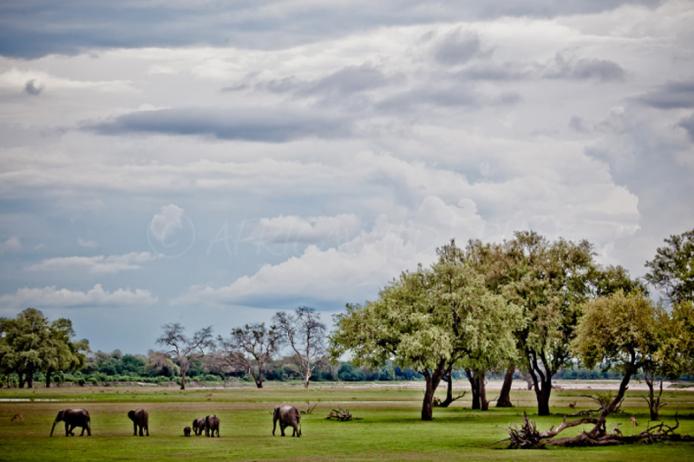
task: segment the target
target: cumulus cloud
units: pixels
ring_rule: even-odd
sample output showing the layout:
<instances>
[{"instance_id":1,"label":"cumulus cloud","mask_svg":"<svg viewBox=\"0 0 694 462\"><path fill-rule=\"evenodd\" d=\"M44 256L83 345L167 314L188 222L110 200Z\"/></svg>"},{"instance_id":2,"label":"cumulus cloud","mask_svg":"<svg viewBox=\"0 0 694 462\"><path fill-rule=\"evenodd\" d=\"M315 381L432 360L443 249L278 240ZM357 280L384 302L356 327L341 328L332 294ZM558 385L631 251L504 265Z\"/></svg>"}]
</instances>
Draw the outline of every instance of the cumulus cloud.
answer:
<instances>
[{"instance_id":1,"label":"cumulus cloud","mask_svg":"<svg viewBox=\"0 0 694 462\"><path fill-rule=\"evenodd\" d=\"M43 90L43 85L35 79L31 79L26 82L24 89L25 92L30 95L35 96L39 95Z\"/></svg>"},{"instance_id":2,"label":"cumulus cloud","mask_svg":"<svg viewBox=\"0 0 694 462\"><path fill-rule=\"evenodd\" d=\"M13 67L0 73L0 88L4 88L20 90L30 95L36 96L40 94L45 87L62 90L82 90L87 89L105 93L131 91L132 87L131 82L123 80L79 80L62 77L40 70L33 70Z\"/></svg>"},{"instance_id":3,"label":"cumulus cloud","mask_svg":"<svg viewBox=\"0 0 694 462\"><path fill-rule=\"evenodd\" d=\"M609 60L592 58L581 58L577 59L569 58L562 54L557 54L554 59L548 66L543 75L548 78L580 79L591 79L601 81L619 81L624 79L625 75L624 69L617 63Z\"/></svg>"},{"instance_id":4,"label":"cumulus cloud","mask_svg":"<svg viewBox=\"0 0 694 462\"><path fill-rule=\"evenodd\" d=\"M149 229L154 238L161 242L164 242L168 240L179 231L183 229L183 220L184 210L180 207L174 204L169 204L165 206L162 206L159 212L154 215L150 222Z\"/></svg>"},{"instance_id":5,"label":"cumulus cloud","mask_svg":"<svg viewBox=\"0 0 694 462\"><path fill-rule=\"evenodd\" d=\"M111 274L124 271L140 269L143 264L153 261L158 257L149 252L133 252L128 254L107 256L103 255L85 257L81 256L60 257L45 259L28 267L27 270L32 271L40 271L55 272L76 270L77 271L84 271L93 274Z\"/></svg>"},{"instance_id":6,"label":"cumulus cloud","mask_svg":"<svg viewBox=\"0 0 694 462\"><path fill-rule=\"evenodd\" d=\"M340 214L333 216L302 217L294 215L281 215L276 217L260 219L252 234L251 239L274 243L311 242L330 241L343 241L351 237L358 231L360 224L359 218L353 214Z\"/></svg>"},{"instance_id":7,"label":"cumulus cloud","mask_svg":"<svg viewBox=\"0 0 694 462\"><path fill-rule=\"evenodd\" d=\"M20 238L16 236L11 236L4 241L5 242L0 242L0 254L12 252L16 252L21 251L23 247Z\"/></svg>"},{"instance_id":8,"label":"cumulus cloud","mask_svg":"<svg viewBox=\"0 0 694 462\"><path fill-rule=\"evenodd\" d=\"M305 137L320 137L333 138L347 135L350 131L350 122L344 118L298 110L294 111L281 107L249 107L243 108L226 109L216 108L179 108L139 111L118 116L113 119L88 125L87 129L106 135L121 135L131 133L143 133L173 135L188 135L207 136L221 139L234 140L260 141L277 143Z\"/></svg>"},{"instance_id":9,"label":"cumulus cloud","mask_svg":"<svg viewBox=\"0 0 694 462\"><path fill-rule=\"evenodd\" d=\"M449 65L459 65L468 61L478 55L481 51L480 39L477 33L473 32L457 29L444 34L441 38L437 40L433 48L433 56L439 63Z\"/></svg>"},{"instance_id":10,"label":"cumulus cloud","mask_svg":"<svg viewBox=\"0 0 694 462\"><path fill-rule=\"evenodd\" d=\"M226 286L214 287L207 285L192 286L186 294L178 299L177 303L189 303L195 300L213 304L238 304L273 308L285 304L307 303L322 308L339 308L347 302L361 301L365 298L374 296L380 287L404 269L414 269L418 263L427 263L434 259L434 248L455 237L463 242L471 238L479 237L484 231L484 220L479 216L475 203L469 199L462 199L456 204L450 204L436 196L426 196L411 216L402 221L395 222L382 215L372 229L360 233L354 238L338 246L325 249L310 244L301 254L274 265L265 264L255 274L240 277Z\"/></svg>"},{"instance_id":11,"label":"cumulus cloud","mask_svg":"<svg viewBox=\"0 0 694 462\"><path fill-rule=\"evenodd\" d=\"M687 133L691 141L694 142L694 113L688 117L684 118L679 122L678 126L684 129Z\"/></svg>"},{"instance_id":12,"label":"cumulus cloud","mask_svg":"<svg viewBox=\"0 0 694 462\"><path fill-rule=\"evenodd\" d=\"M660 109L671 109L694 108L694 81L677 81L669 82L639 97L638 101L649 106Z\"/></svg>"},{"instance_id":13,"label":"cumulus cloud","mask_svg":"<svg viewBox=\"0 0 694 462\"><path fill-rule=\"evenodd\" d=\"M127 306L143 306L157 303L157 297L152 295L149 290L137 289L117 289L110 291L103 288L101 284L96 284L90 289L84 291L48 286L40 288L21 288L12 294L0 294L0 304L14 308L22 308L30 306L40 308L61 308L106 306L110 307Z\"/></svg>"},{"instance_id":14,"label":"cumulus cloud","mask_svg":"<svg viewBox=\"0 0 694 462\"><path fill-rule=\"evenodd\" d=\"M360 32L365 29L412 24L488 19L510 16L525 17L554 17L559 15L589 13L615 9L621 5L635 2L626 0L592 0L549 2L545 0L526 0L510 2L502 0L482 2L475 0L444 0L433 6L426 2L408 2L405 8L400 0L386 0L375 3L369 0L319 3L302 1L275 2L259 5L255 2L235 3L232 8L216 2L171 2L87 3L76 0L66 0L58 3L0 2L0 55L33 58L53 53L76 54L87 49L152 47L181 47L199 44L245 48L266 48L289 47ZM641 5L656 6L658 0L638 0ZM44 17L51 17L51 27L45 27Z\"/></svg>"}]
</instances>

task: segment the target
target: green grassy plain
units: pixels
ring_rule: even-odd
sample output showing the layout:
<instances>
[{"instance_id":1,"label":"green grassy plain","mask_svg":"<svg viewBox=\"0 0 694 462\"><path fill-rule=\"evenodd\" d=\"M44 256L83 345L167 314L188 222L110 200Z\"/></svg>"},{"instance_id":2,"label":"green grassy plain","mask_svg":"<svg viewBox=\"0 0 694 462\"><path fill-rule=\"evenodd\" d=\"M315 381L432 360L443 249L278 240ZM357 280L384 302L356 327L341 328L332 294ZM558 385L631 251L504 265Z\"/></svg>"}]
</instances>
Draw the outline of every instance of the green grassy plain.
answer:
<instances>
[{"instance_id":1,"label":"green grassy plain","mask_svg":"<svg viewBox=\"0 0 694 462\"><path fill-rule=\"evenodd\" d=\"M72 387L31 390L0 390L0 460L23 461L80 460L90 461L131 460L143 461L176 460L198 461L202 460L383 461L419 460L444 461L536 461L681 461L694 460L694 443L643 445L597 448L557 448L527 451L504 449L508 426L521 423L523 411L534 414L534 395L527 391L514 391L512 398L517 407L510 409L491 409L487 412L471 411L467 397L448 409L435 409L434 422L420 422L419 410L422 391L411 386L318 384L306 390L297 385L271 384L261 390L244 386L219 390L199 389L182 392L172 388L122 387ZM271 437L272 407L281 402L289 402L304 410L307 401L319 404L313 413L302 417L303 438ZM67 407L85 407L92 416L92 438L64 437L62 425L56 427L56 436L48 437L55 411ZM629 392L621 414L607 421L610 429L619 424L623 433L630 434L642 430L649 419L642 392ZM663 414L665 420L671 422L677 410L680 420L680 432L694 434L694 391L668 391L664 400L669 403ZM554 392L552 403L553 416L535 419L541 429L560 422L564 414L575 412L567 405L577 400L577 410L593 407L592 401L583 397L589 390ZM196 417L214 413L221 418L221 438L182 437L182 428ZM150 411L150 437L133 437L126 411L142 406ZM357 419L349 423L324 420L331 407L347 407ZM633 414L641 423L634 429L628 421ZM24 421L12 424L11 417L20 413ZM9 399L32 399L28 402L8 402Z\"/></svg>"}]
</instances>

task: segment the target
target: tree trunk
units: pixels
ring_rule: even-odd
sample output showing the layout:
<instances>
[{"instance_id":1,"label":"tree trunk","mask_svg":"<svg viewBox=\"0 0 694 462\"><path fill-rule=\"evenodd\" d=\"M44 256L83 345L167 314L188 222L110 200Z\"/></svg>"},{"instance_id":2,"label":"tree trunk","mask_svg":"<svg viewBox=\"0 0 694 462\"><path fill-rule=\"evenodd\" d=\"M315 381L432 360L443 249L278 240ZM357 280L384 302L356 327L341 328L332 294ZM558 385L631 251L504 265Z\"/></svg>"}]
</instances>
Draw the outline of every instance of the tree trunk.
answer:
<instances>
[{"instance_id":1,"label":"tree trunk","mask_svg":"<svg viewBox=\"0 0 694 462\"><path fill-rule=\"evenodd\" d=\"M185 372L182 371L180 375L180 390L185 390L186 375Z\"/></svg>"},{"instance_id":2,"label":"tree trunk","mask_svg":"<svg viewBox=\"0 0 694 462\"><path fill-rule=\"evenodd\" d=\"M311 370L309 369L305 371L304 378L304 388L308 388L309 386L311 374Z\"/></svg>"},{"instance_id":3,"label":"tree trunk","mask_svg":"<svg viewBox=\"0 0 694 462\"><path fill-rule=\"evenodd\" d=\"M510 397L510 393L512 388L513 377L515 370L515 365L511 364L507 369L504 376L504 380L502 386L499 397L496 404L496 408L504 408L513 407Z\"/></svg>"},{"instance_id":4,"label":"tree trunk","mask_svg":"<svg viewBox=\"0 0 694 462\"><path fill-rule=\"evenodd\" d=\"M434 372L426 371L424 373L426 387L422 405L421 416L421 420L426 421L431 421L433 418L433 401L434 395L444 373L443 365L441 364Z\"/></svg>"},{"instance_id":5,"label":"tree trunk","mask_svg":"<svg viewBox=\"0 0 694 462\"><path fill-rule=\"evenodd\" d=\"M648 398L646 398L649 408L649 415L651 421L655 421L659 419L659 410L662 406L661 401L663 390L663 382L664 381L660 380L659 390L656 395L655 388L655 382L658 380L647 372L645 375L645 381L649 389Z\"/></svg>"},{"instance_id":6,"label":"tree trunk","mask_svg":"<svg viewBox=\"0 0 694 462\"><path fill-rule=\"evenodd\" d=\"M550 409L549 404L551 393L552 385L551 383L551 379L540 382L539 387L538 384L534 384L538 408L538 416L550 416Z\"/></svg>"},{"instance_id":7,"label":"tree trunk","mask_svg":"<svg viewBox=\"0 0 694 462\"><path fill-rule=\"evenodd\" d=\"M488 410L489 403L486 399L485 374L484 372L474 371L467 369L465 371L471 386L472 396L472 403L471 408L477 410Z\"/></svg>"},{"instance_id":8,"label":"tree trunk","mask_svg":"<svg viewBox=\"0 0 694 462\"><path fill-rule=\"evenodd\" d=\"M481 405L480 409L483 411L487 411L489 408L489 402L486 398L485 372L480 372L482 373L478 373L478 381L479 393L480 405Z\"/></svg>"},{"instance_id":9,"label":"tree trunk","mask_svg":"<svg viewBox=\"0 0 694 462\"><path fill-rule=\"evenodd\" d=\"M471 408L474 410L478 410L481 408L480 403L479 389L477 381L477 378L471 370L467 369L466 368L465 372L468 379L470 383L472 395L472 399Z\"/></svg>"},{"instance_id":10,"label":"tree trunk","mask_svg":"<svg viewBox=\"0 0 694 462\"><path fill-rule=\"evenodd\" d=\"M28 372L27 370L26 376L27 388L33 388L33 370L29 370Z\"/></svg>"},{"instance_id":11,"label":"tree trunk","mask_svg":"<svg viewBox=\"0 0 694 462\"><path fill-rule=\"evenodd\" d=\"M18 388L23 389L24 387L25 382L24 375L21 371L17 373L18 377Z\"/></svg>"},{"instance_id":12,"label":"tree trunk","mask_svg":"<svg viewBox=\"0 0 694 462\"><path fill-rule=\"evenodd\" d=\"M45 374L45 384L46 388L50 388L51 382L51 370L49 369L48 368Z\"/></svg>"}]
</instances>

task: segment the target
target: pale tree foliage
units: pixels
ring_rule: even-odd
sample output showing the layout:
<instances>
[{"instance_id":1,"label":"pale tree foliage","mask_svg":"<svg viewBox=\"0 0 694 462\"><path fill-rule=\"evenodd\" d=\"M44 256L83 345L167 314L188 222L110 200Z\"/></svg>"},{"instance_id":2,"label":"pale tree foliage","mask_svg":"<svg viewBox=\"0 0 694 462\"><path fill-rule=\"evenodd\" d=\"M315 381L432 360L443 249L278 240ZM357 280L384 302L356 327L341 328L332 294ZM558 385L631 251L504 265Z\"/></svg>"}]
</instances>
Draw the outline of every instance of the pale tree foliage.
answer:
<instances>
[{"instance_id":1,"label":"pale tree foliage","mask_svg":"<svg viewBox=\"0 0 694 462\"><path fill-rule=\"evenodd\" d=\"M505 244L508 258L512 259L515 275L503 288L506 298L522 308L525 327L517 332L518 347L524 359L525 367L531 377L537 401L539 415L550 415L549 400L551 395L553 375L568 362L571 356L570 347L580 313L581 304L590 297L590 276L594 269L592 247L586 240L576 243L560 239L551 243L541 236L533 232L517 232L514 239Z\"/></svg>"},{"instance_id":2,"label":"pale tree foliage","mask_svg":"<svg viewBox=\"0 0 694 462\"><path fill-rule=\"evenodd\" d=\"M488 410L485 388L485 376L488 371L505 367L508 363L516 358L516 340L514 334L523 324L520 308L515 305L508 303L503 297L490 291L486 286L484 276L475 271L468 262L470 258L468 253L461 250L452 242L438 249L439 261L432 267L434 286L432 294L434 304L444 307L448 305L453 318L451 325L454 337L461 342L461 352L449 362L449 369L460 367L464 369L470 383L472 392L472 409Z\"/></svg>"},{"instance_id":3,"label":"pale tree foliage","mask_svg":"<svg viewBox=\"0 0 694 462\"><path fill-rule=\"evenodd\" d=\"M655 257L645 265L651 270L644 276L648 282L665 291L672 303L688 301L694 301L694 228L679 235L673 235L664 240L667 245L657 249Z\"/></svg>"},{"instance_id":4,"label":"pale tree foliage","mask_svg":"<svg viewBox=\"0 0 694 462\"><path fill-rule=\"evenodd\" d=\"M305 307L298 307L293 313L277 312L273 319L278 331L293 353L293 359L303 375L304 387L308 387L312 373L317 366L324 359L326 352L326 326L321 322L319 314L313 308Z\"/></svg>"},{"instance_id":5,"label":"pale tree foliage","mask_svg":"<svg viewBox=\"0 0 694 462\"><path fill-rule=\"evenodd\" d=\"M676 427L667 427L663 425L652 427L636 436L625 436L616 428L608 433L606 423L607 417L619 409L627 391L630 380L645 363L656 348L658 343L656 330L661 311L641 292L635 291L628 293L619 290L615 293L591 300L583 306L583 314L576 330L576 336L572 343L573 351L587 367L601 366L605 368L613 367L621 370L623 376L617 392L614 396L597 397L600 407L595 415L590 415L571 421L567 420L545 432L539 432L526 416L523 427L510 429L510 446L514 448L536 448L548 445L575 446L597 446L639 441L655 441L678 437L672 433ZM557 437L565 429L586 425L591 424L593 428L580 432L577 436Z\"/></svg>"},{"instance_id":6,"label":"pale tree foliage","mask_svg":"<svg viewBox=\"0 0 694 462\"><path fill-rule=\"evenodd\" d=\"M38 372L43 372L46 378L46 386L50 386L53 374L77 370L84 365L89 347L88 340L72 341L74 334L71 321L63 318L50 322L41 311L34 308L27 308L12 319L0 318L0 372L7 374L13 373L17 375L20 388L27 386L32 389L34 375Z\"/></svg>"},{"instance_id":7,"label":"pale tree foliage","mask_svg":"<svg viewBox=\"0 0 694 462\"><path fill-rule=\"evenodd\" d=\"M192 361L204 357L206 351L214 346L211 326L206 327L194 333L192 338L185 335L183 326L179 323L170 323L164 325L162 335L157 339L157 343L170 348L166 353L169 357L179 368L180 384L180 389L184 391L187 375Z\"/></svg>"},{"instance_id":8,"label":"pale tree foliage","mask_svg":"<svg viewBox=\"0 0 694 462\"><path fill-rule=\"evenodd\" d=\"M650 419L656 421L659 417L659 410L667 404L662 401L663 383L666 378L675 379L686 374L694 373L694 303L687 301L681 301L671 306L671 312L660 310L654 332L657 337L657 349L649 356L643 365L644 380L648 386L649 392L645 399L649 407Z\"/></svg>"},{"instance_id":9,"label":"pale tree foliage","mask_svg":"<svg viewBox=\"0 0 694 462\"><path fill-rule=\"evenodd\" d=\"M218 337L218 341L221 348L221 357L226 364L236 369L240 369L253 378L258 389L263 387L265 369L281 345L281 333L277 327L272 325L267 329L264 323L247 324L242 327L232 329L231 334L229 338Z\"/></svg>"},{"instance_id":10,"label":"pale tree foliage","mask_svg":"<svg viewBox=\"0 0 694 462\"><path fill-rule=\"evenodd\" d=\"M406 272L382 290L377 299L362 306L349 305L346 313L336 317L337 328L332 337L333 355L338 356L348 351L358 365L377 366L389 359L404 367L410 367L420 372L425 377L425 390L421 413L422 420L431 420L434 392L451 366L466 360L482 369L488 365L476 360L488 354L493 362L513 351L512 319L520 319L501 297L491 293L486 289L482 277L469 267L449 257L456 249L442 249L438 263L427 269L420 267L416 272Z\"/></svg>"}]
</instances>

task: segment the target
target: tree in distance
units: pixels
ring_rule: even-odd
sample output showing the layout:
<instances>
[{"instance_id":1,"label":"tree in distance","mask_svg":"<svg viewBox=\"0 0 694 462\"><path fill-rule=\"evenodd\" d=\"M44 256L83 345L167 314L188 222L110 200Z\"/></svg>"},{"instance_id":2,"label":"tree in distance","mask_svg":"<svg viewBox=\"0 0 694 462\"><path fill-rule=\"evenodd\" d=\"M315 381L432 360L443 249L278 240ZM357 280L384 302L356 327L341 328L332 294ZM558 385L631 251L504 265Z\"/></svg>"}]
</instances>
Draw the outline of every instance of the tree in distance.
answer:
<instances>
[{"instance_id":1,"label":"tree in distance","mask_svg":"<svg viewBox=\"0 0 694 462\"><path fill-rule=\"evenodd\" d=\"M163 326L163 334L157 339L157 343L171 348L166 353L173 362L179 367L180 385L180 390L185 390L186 377L192 360L204 357L206 350L212 348L214 345L211 326L206 327L194 333L192 338L187 337L184 333L184 327L178 323L170 323Z\"/></svg>"},{"instance_id":2,"label":"tree in distance","mask_svg":"<svg viewBox=\"0 0 694 462\"><path fill-rule=\"evenodd\" d=\"M263 387L265 369L268 363L272 361L274 355L278 352L282 339L280 330L272 324L268 329L264 323L247 324L242 327L232 329L231 334L229 338L218 337L218 342L221 348L221 358L227 365L244 371L253 378L258 389Z\"/></svg>"},{"instance_id":3,"label":"tree in distance","mask_svg":"<svg viewBox=\"0 0 694 462\"><path fill-rule=\"evenodd\" d=\"M308 388L311 376L317 365L324 359L326 351L325 345L326 335L326 326L320 321L320 314L316 313L315 309L307 307L298 307L293 314L278 311L273 319L278 331L294 353L293 360L301 371L303 378L304 387Z\"/></svg>"}]
</instances>

